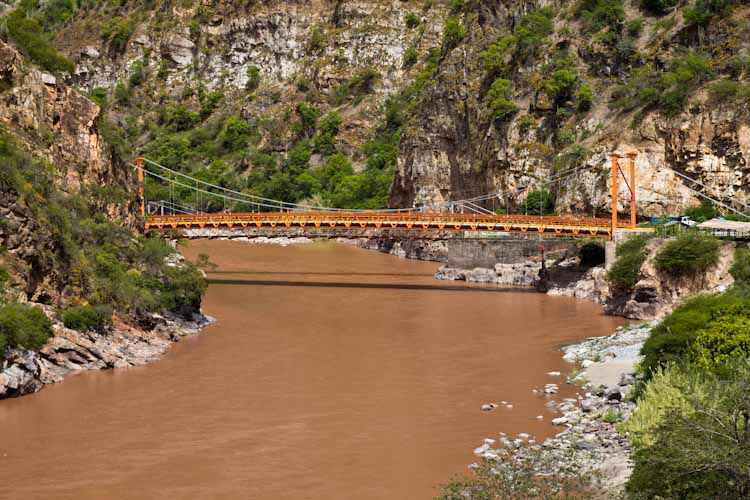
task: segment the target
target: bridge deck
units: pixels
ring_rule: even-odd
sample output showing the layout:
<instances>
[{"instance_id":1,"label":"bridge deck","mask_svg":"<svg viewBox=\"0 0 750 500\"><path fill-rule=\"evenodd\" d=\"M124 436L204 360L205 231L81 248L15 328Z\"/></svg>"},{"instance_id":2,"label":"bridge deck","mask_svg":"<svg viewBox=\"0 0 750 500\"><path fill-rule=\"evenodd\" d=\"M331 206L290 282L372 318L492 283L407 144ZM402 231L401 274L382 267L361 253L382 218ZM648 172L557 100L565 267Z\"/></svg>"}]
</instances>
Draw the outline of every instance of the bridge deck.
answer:
<instances>
[{"instance_id":1,"label":"bridge deck","mask_svg":"<svg viewBox=\"0 0 750 500\"><path fill-rule=\"evenodd\" d=\"M611 234L611 220L602 218L540 216L418 213L382 212L299 212L236 213L230 213L156 216L146 217L146 231L167 231L197 229L287 229L291 228L363 230L451 231L527 233L566 236L610 238ZM629 226L619 225L624 229Z\"/></svg>"}]
</instances>

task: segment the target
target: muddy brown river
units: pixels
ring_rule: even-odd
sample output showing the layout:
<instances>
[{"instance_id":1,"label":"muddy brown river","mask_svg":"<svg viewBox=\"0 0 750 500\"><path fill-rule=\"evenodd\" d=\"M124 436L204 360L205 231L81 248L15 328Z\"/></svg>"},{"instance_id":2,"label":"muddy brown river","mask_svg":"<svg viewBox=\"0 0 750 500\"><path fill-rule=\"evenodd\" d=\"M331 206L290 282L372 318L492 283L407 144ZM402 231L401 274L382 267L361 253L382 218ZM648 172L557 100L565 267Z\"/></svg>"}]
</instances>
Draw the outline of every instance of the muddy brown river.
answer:
<instances>
[{"instance_id":1,"label":"muddy brown river","mask_svg":"<svg viewBox=\"0 0 750 500\"><path fill-rule=\"evenodd\" d=\"M475 458L472 452L487 437L497 438L499 432L528 432L541 439L554 433L544 398L532 393L532 388L563 380L551 378L545 372L570 369L561 359L559 345L586 337L609 334L622 321L604 316L597 305L572 299L433 280L438 264L407 260L333 243L318 243L285 247L214 241L191 242L187 255L209 254L217 266L203 307L218 323L178 344L159 362L144 367L78 374L35 395L0 402L0 499L347 499L431 499L439 492L435 486L464 471ZM514 407L480 412L482 403L508 401ZM564 386L557 400L575 393Z\"/></svg>"}]
</instances>

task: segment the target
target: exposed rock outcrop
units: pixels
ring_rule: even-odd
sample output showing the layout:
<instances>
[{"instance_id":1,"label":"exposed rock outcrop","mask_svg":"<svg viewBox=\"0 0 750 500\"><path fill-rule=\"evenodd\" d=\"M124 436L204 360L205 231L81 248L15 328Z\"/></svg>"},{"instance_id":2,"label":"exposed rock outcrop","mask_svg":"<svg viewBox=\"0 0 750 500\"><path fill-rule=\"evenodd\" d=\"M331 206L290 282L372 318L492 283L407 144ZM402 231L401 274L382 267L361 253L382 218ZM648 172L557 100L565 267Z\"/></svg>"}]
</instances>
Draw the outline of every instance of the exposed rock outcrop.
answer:
<instances>
[{"instance_id":1,"label":"exposed rock outcrop","mask_svg":"<svg viewBox=\"0 0 750 500\"><path fill-rule=\"evenodd\" d=\"M684 173L705 185L705 192L739 208L750 201L750 116L744 106L710 100L704 89L692 92L683 112L671 117L650 108L622 112L612 94L648 57L661 62L672 55L667 49L648 52L649 37L658 31L656 18L640 17L645 29L632 41L621 40L622 34L615 35L622 44L633 42L639 50L631 61L613 52L605 52L585 35L583 23L573 17L564 2L549 0L522 3L505 0L474 2L462 18L467 36L440 64L434 85L430 87L403 136L390 202L392 206L408 206L463 199L486 193L498 193L498 197L487 202L488 209L518 207L530 189L547 189L556 194L558 211L589 214L609 212L611 185L608 153L614 150L639 152L636 166L638 182L638 214L644 216L678 215L688 206L701 202L692 189L703 189L678 176ZM518 113L504 120L493 119L488 91L493 79L483 58L488 46L512 32L521 16L540 6L564 13L556 19L559 28L535 56L512 59L513 71L506 73ZM571 55L566 67L574 67L596 94L590 110L583 116L558 118L540 79L559 50ZM620 182L620 210L629 210L629 187ZM679 22L663 36L674 37L675 52L682 41ZM579 170L561 181L551 181L561 167ZM712 33L713 38L705 41L721 47L725 35Z\"/></svg>"},{"instance_id":2,"label":"exposed rock outcrop","mask_svg":"<svg viewBox=\"0 0 750 500\"><path fill-rule=\"evenodd\" d=\"M112 331L107 333L81 332L68 329L59 323L54 326L54 335L39 352L14 349L8 352L0 370L0 399L19 396L39 391L46 385L62 381L65 375L74 371L108 369L142 365L157 360L173 344L185 336L193 334L210 323L210 319L200 315L194 315L191 321L184 320L176 316L156 317L157 327L147 331L123 324L116 325Z\"/></svg>"},{"instance_id":3,"label":"exposed rock outcrop","mask_svg":"<svg viewBox=\"0 0 750 500\"><path fill-rule=\"evenodd\" d=\"M648 243L646 248L647 256L640 270L641 278L630 293L622 294L615 293L607 300L607 309L608 313L635 319L659 319L671 312L674 307L687 298L698 293L710 293L724 291L734 283L729 270L734 261L734 245L730 243L720 246L717 264L701 275L693 276L670 277L658 271L654 259L664 240L657 239Z\"/></svg>"},{"instance_id":4,"label":"exposed rock outcrop","mask_svg":"<svg viewBox=\"0 0 750 500\"><path fill-rule=\"evenodd\" d=\"M74 89L55 77L39 70L27 63L15 49L0 40L0 124L11 131L35 156L43 158L58 168L64 180L63 188L77 190L82 182L97 184L116 184L125 185L130 176L127 167L113 164L110 150L101 137L98 121L100 110L98 106Z\"/></svg>"}]
</instances>

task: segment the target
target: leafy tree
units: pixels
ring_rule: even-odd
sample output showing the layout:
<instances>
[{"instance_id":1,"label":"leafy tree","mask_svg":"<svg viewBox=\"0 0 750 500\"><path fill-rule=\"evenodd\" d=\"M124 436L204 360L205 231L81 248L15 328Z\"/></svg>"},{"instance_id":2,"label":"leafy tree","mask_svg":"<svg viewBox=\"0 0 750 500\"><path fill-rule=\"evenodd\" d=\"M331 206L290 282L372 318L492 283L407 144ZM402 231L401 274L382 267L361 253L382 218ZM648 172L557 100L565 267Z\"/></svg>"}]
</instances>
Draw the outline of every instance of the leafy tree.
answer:
<instances>
[{"instance_id":1,"label":"leafy tree","mask_svg":"<svg viewBox=\"0 0 750 500\"><path fill-rule=\"evenodd\" d=\"M32 350L39 350L52 335L51 322L40 308L24 304L12 303L0 307L0 358L4 356L6 348L20 348Z\"/></svg>"},{"instance_id":2,"label":"leafy tree","mask_svg":"<svg viewBox=\"0 0 750 500\"><path fill-rule=\"evenodd\" d=\"M247 72L246 89L250 92L254 92L258 87L260 85L261 79L260 69L256 65L252 65L247 68Z\"/></svg>"},{"instance_id":3,"label":"leafy tree","mask_svg":"<svg viewBox=\"0 0 750 500\"><path fill-rule=\"evenodd\" d=\"M506 119L518 110L517 106L512 101L512 90L510 81L502 78L498 78L492 84L487 94L487 98L490 110L494 118L498 120Z\"/></svg>"},{"instance_id":4,"label":"leafy tree","mask_svg":"<svg viewBox=\"0 0 750 500\"><path fill-rule=\"evenodd\" d=\"M750 397L750 361L745 357L731 361L721 373L686 367L670 367L663 383L658 385L670 391L672 404L664 398L664 389L655 392L649 384L635 414L625 426L635 438L634 470L627 484L627 491L633 499L657 498L681 499L718 498L729 500L738 500L750 497ZM646 421L640 414L647 408L654 408L657 412ZM641 438L645 435L649 436L648 441Z\"/></svg>"},{"instance_id":5,"label":"leafy tree","mask_svg":"<svg viewBox=\"0 0 750 500\"><path fill-rule=\"evenodd\" d=\"M230 117L226 122L223 129L219 135L219 139L223 147L228 151L236 151L246 147L254 131L253 126L245 120L237 117Z\"/></svg>"},{"instance_id":6,"label":"leafy tree","mask_svg":"<svg viewBox=\"0 0 750 500\"><path fill-rule=\"evenodd\" d=\"M527 55L531 55L540 45L546 41L547 37L553 33L554 29L553 19L555 14L550 8L540 8L522 16L514 31L517 42L517 47L521 54Z\"/></svg>"},{"instance_id":7,"label":"leafy tree","mask_svg":"<svg viewBox=\"0 0 750 500\"><path fill-rule=\"evenodd\" d=\"M556 460L540 446L515 449L506 447L497 449L497 458L488 458L473 466L471 475L457 478L442 487L438 500L494 500L538 499L551 500L589 500L597 497L594 485L594 476L575 465L575 458L571 452Z\"/></svg>"},{"instance_id":8,"label":"leafy tree","mask_svg":"<svg viewBox=\"0 0 750 500\"><path fill-rule=\"evenodd\" d=\"M314 141L316 150L326 155L334 154L336 150L334 141L343 122L342 118L337 112L333 111L328 113L319 119L317 130L317 134Z\"/></svg>"},{"instance_id":9,"label":"leafy tree","mask_svg":"<svg viewBox=\"0 0 750 500\"><path fill-rule=\"evenodd\" d=\"M541 190L534 190L529 192L523 204L523 213L529 215L550 215L554 213L555 204L555 200L553 196L549 191L543 189Z\"/></svg>"},{"instance_id":10,"label":"leafy tree","mask_svg":"<svg viewBox=\"0 0 750 500\"><path fill-rule=\"evenodd\" d=\"M550 79L545 84L545 91L556 107L561 107L566 106L568 102L572 99L575 91L578 79L578 75L574 70L564 69L559 69L552 74Z\"/></svg>"},{"instance_id":11,"label":"leafy tree","mask_svg":"<svg viewBox=\"0 0 750 500\"><path fill-rule=\"evenodd\" d=\"M297 107L296 110L298 118L298 122L293 127L296 134L300 137L304 138L312 136L315 131L318 118L320 115L318 108L305 102L300 102Z\"/></svg>"},{"instance_id":12,"label":"leafy tree","mask_svg":"<svg viewBox=\"0 0 750 500\"><path fill-rule=\"evenodd\" d=\"M466 29L460 18L456 16L450 16L445 21L443 34L444 38L444 46L446 50L450 50L456 47L463 39L466 35Z\"/></svg>"},{"instance_id":13,"label":"leafy tree","mask_svg":"<svg viewBox=\"0 0 750 500\"><path fill-rule=\"evenodd\" d=\"M505 73L509 71L513 62L513 55L516 49L517 37L512 35L508 35L501 38L490 46L482 55L484 66L489 75L493 76Z\"/></svg>"}]
</instances>

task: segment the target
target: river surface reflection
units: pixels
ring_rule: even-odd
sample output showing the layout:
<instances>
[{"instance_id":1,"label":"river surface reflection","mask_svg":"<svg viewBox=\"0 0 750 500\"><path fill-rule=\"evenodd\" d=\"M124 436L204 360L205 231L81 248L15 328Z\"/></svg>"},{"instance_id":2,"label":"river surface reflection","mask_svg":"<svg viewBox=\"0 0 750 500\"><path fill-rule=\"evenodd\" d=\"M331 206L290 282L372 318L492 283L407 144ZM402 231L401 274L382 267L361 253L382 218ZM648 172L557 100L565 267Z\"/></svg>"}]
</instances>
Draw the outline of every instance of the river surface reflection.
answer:
<instances>
[{"instance_id":1,"label":"river surface reflection","mask_svg":"<svg viewBox=\"0 0 750 500\"><path fill-rule=\"evenodd\" d=\"M436 485L466 470L483 438L526 431L542 438L554 432L544 398L531 393L532 388L556 381L545 372L568 369L560 358L559 344L610 332L623 321L603 316L598 306L572 299L436 281L432 277L439 264L406 260L330 242L282 247L219 241L195 241L185 251L191 258L205 252L216 265L203 309L219 321L205 331L176 345L161 361L144 367L76 375L35 395L0 403L0 498L49 499L430 499L437 493ZM482 403L510 401L514 406L481 413ZM557 400L575 393L565 385Z\"/></svg>"}]
</instances>

